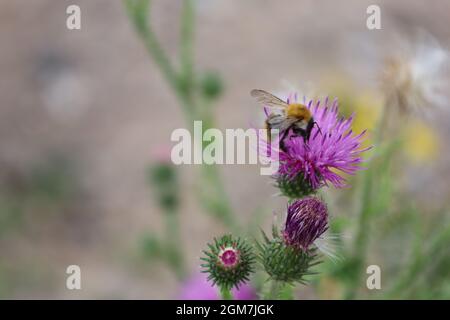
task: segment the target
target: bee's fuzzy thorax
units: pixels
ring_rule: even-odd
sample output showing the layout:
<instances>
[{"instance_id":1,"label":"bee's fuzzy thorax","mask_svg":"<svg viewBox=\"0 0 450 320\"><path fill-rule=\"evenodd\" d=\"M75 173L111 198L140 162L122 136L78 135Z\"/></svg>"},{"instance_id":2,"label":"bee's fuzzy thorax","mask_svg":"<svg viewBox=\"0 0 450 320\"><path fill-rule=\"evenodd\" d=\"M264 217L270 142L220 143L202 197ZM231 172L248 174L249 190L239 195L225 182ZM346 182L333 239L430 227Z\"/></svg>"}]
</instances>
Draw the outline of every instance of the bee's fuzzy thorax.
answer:
<instances>
[{"instance_id":1,"label":"bee's fuzzy thorax","mask_svg":"<svg viewBox=\"0 0 450 320\"><path fill-rule=\"evenodd\" d=\"M286 114L288 117L292 117L308 121L310 120L312 116L310 111L305 105L297 103L292 103L294 104L289 104L286 110Z\"/></svg>"}]
</instances>

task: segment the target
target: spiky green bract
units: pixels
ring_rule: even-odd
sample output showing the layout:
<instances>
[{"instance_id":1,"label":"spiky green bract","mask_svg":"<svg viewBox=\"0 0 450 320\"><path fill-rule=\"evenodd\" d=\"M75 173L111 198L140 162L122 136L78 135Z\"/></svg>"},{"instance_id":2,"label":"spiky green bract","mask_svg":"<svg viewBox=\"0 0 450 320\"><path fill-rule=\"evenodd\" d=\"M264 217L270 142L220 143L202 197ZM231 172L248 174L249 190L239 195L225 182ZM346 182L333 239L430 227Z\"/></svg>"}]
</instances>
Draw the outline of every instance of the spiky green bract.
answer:
<instances>
[{"instance_id":1,"label":"spiky green bract","mask_svg":"<svg viewBox=\"0 0 450 320\"><path fill-rule=\"evenodd\" d=\"M214 238L214 243L208 245L208 250L203 251L205 256L201 258L205 263L201 264L203 269L202 272L209 274L208 279L221 288L221 289L230 290L234 287L239 288L240 285L248 281L250 274L254 272L254 263L256 258L253 252L253 248L244 240L240 238L235 238L230 235L226 235L218 239ZM223 254L224 250L233 250L237 255L237 262L227 265L227 262L221 254Z\"/></svg>"},{"instance_id":2,"label":"spiky green bract","mask_svg":"<svg viewBox=\"0 0 450 320\"><path fill-rule=\"evenodd\" d=\"M269 239L263 231L263 243L258 243L259 253L258 257L265 270L272 280L278 281L290 284L297 282L302 284L306 284L305 276L316 274L310 269L321 262L317 259L316 248L311 248L306 251L300 249L292 246L287 246L276 230L273 230L273 239Z\"/></svg>"},{"instance_id":3,"label":"spiky green bract","mask_svg":"<svg viewBox=\"0 0 450 320\"><path fill-rule=\"evenodd\" d=\"M291 199L298 199L315 193L315 189L313 189L310 183L306 179L305 181L304 177L301 173L296 176L292 178L286 175L278 174L275 177L276 181L275 185L280 191L283 195Z\"/></svg>"}]
</instances>

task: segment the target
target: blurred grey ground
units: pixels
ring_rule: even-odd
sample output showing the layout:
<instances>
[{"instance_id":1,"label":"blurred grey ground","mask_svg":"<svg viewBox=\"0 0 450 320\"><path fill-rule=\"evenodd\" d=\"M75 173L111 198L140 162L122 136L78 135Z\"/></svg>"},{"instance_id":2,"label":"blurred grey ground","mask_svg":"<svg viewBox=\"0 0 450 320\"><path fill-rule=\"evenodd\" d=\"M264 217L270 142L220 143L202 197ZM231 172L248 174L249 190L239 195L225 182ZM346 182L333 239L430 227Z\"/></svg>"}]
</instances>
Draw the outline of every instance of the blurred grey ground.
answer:
<instances>
[{"instance_id":1,"label":"blurred grey ground","mask_svg":"<svg viewBox=\"0 0 450 320\"><path fill-rule=\"evenodd\" d=\"M186 126L177 102L131 27L121 2L117 0L25 1L0 0L0 186L8 192L15 188L27 188L30 172L39 167L62 163L69 168L71 185L64 201L57 205L28 205L19 226L0 236L0 294L2 298L167 298L176 295L177 281L162 267L148 268L136 258L137 239L142 232L158 229L161 223L158 210L145 179L146 168L152 161L152 150L170 143L172 129ZM383 30L369 32L366 27L366 7L374 1L350 1L198 0L197 4L196 63L198 68L220 70L227 85L217 111L221 128L247 127L254 113L254 105L248 93L254 87L277 89L286 80L302 88L319 85L325 76L336 71L347 73L361 86L374 87L376 80L368 76L379 61L380 52L393 46L395 33L410 35L418 27L428 30L447 48L450 41L450 1L381 1ZM244 222L255 207L270 203L269 210L283 209L283 201L269 198L274 191L255 166L224 166L222 170L233 205ZM223 229L201 213L190 192L194 177L192 168L183 167L184 208L182 217L184 246L189 253L189 266L195 270L203 244ZM177 49L180 1L154 1L153 25L169 54ZM65 267L76 263L82 267L82 291L68 291L65 287ZM65 26L65 9L70 4L79 4L82 11L82 31L68 31Z\"/></svg>"}]
</instances>

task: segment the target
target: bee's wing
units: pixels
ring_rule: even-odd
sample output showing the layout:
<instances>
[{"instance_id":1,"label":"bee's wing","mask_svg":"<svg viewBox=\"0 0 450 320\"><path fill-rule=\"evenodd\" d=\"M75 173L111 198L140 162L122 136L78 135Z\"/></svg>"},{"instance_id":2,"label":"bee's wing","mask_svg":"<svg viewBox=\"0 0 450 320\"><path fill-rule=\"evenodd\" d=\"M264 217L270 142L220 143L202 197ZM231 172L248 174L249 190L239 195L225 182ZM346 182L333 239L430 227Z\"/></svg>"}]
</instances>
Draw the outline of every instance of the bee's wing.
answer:
<instances>
[{"instance_id":1,"label":"bee's wing","mask_svg":"<svg viewBox=\"0 0 450 320\"><path fill-rule=\"evenodd\" d=\"M270 128L277 129L279 129L281 133L282 132L286 130L299 120L298 119L282 116L284 115L271 114L266 121Z\"/></svg>"},{"instance_id":2,"label":"bee's wing","mask_svg":"<svg viewBox=\"0 0 450 320\"><path fill-rule=\"evenodd\" d=\"M265 106L279 108L284 108L288 106L288 104L284 101L269 93L263 90L257 89L253 89L250 93L252 97L256 98L258 102Z\"/></svg>"},{"instance_id":3,"label":"bee's wing","mask_svg":"<svg viewBox=\"0 0 450 320\"><path fill-rule=\"evenodd\" d=\"M298 119L294 118L287 117L285 121L284 120L280 127L280 132L283 132L288 129L297 122L298 122Z\"/></svg>"},{"instance_id":4,"label":"bee's wing","mask_svg":"<svg viewBox=\"0 0 450 320\"><path fill-rule=\"evenodd\" d=\"M269 115L266 121L272 127L279 127L286 119L286 117L284 115L272 113L272 114Z\"/></svg>"}]
</instances>

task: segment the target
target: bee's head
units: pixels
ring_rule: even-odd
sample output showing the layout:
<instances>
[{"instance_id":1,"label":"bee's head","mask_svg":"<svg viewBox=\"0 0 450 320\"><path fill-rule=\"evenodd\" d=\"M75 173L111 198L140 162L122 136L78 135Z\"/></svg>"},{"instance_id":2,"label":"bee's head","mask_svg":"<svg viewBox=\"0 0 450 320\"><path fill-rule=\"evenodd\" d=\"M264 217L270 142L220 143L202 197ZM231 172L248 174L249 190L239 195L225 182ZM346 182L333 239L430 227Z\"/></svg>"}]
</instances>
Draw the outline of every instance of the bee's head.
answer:
<instances>
[{"instance_id":1,"label":"bee's head","mask_svg":"<svg viewBox=\"0 0 450 320\"><path fill-rule=\"evenodd\" d=\"M286 114L288 117L292 117L303 120L308 121L312 118L312 116L310 111L305 105L297 103L293 103L295 104L289 104L289 105L286 110Z\"/></svg>"}]
</instances>

